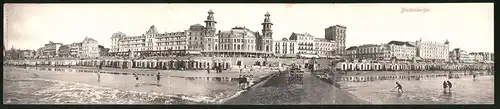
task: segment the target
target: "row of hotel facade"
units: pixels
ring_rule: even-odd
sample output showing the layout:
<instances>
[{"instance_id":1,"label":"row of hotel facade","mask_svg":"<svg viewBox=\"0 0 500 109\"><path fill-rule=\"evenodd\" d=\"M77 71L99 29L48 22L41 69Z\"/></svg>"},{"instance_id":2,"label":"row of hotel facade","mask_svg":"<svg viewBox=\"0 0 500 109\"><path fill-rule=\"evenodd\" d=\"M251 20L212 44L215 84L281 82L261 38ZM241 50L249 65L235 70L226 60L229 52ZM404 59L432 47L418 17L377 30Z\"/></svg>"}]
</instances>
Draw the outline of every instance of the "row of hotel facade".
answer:
<instances>
[{"instance_id":1,"label":"row of hotel facade","mask_svg":"<svg viewBox=\"0 0 500 109\"><path fill-rule=\"evenodd\" d=\"M261 31L252 31L245 27L235 27L228 30L221 31L216 29L216 23L213 10L209 10L205 25L197 24L191 25L187 30L179 32L171 32L159 33L154 25L149 28L144 34L136 36L130 36L121 32L114 33L111 37L111 45L109 51L109 56L123 56L136 57L143 56L147 57L154 56L187 55L200 55L210 57L232 57L236 56L245 57L273 57L294 58L298 57L305 58L337 58L360 59L387 61L392 60L415 61L438 61L442 62L446 61L457 62L493 62L493 53L480 52L478 53L468 53L464 50L457 48L449 52L449 42L439 43L419 40L415 41L393 41L383 44L369 44L357 46L353 46L346 49L346 27L341 25L336 25L325 28L325 34L324 38L317 38L307 33L298 33L292 32L289 38L284 38L280 40L273 40L273 31L269 13L264 14L264 18ZM108 54L98 53L107 51L97 47L97 41L91 38L86 38L83 42L66 45L51 42L43 47L34 52L36 57L69 57L90 58Z\"/></svg>"},{"instance_id":2,"label":"row of hotel facade","mask_svg":"<svg viewBox=\"0 0 500 109\"><path fill-rule=\"evenodd\" d=\"M36 50L22 50L16 49L13 47L9 50L8 51L4 51L4 56L8 59L16 59L37 58L46 58L61 57L82 58L93 58L98 57L106 54L102 54L103 51L106 51L106 48L100 47L99 47L98 43L95 39L86 37L82 42L77 42L69 44L66 44L58 43L50 41L42 47L41 47Z\"/></svg>"},{"instance_id":3,"label":"row of hotel facade","mask_svg":"<svg viewBox=\"0 0 500 109\"><path fill-rule=\"evenodd\" d=\"M325 29L325 38L317 38L307 33L292 33L290 37L277 41L273 40L273 31L269 13L264 14L264 18L261 31L253 31L245 27L236 27L223 31L215 29L216 22L214 18L214 12L210 10L205 21L205 26L198 24L191 25L187 30L180 32L171 32L159 33L154 25L149 28L144 34L137 36L129 36L122 32L118 32L112 35L111 42L110 54L114 55L123 56L166 56L171 54L190 55L201 55L210 57L215 56L222 57L226 56L257 57L331 57L340 56L345 54L345 35L346 27L339 25L332 26Z\"/></svg>"},{"instance_id":4,"label":"row of hotel facade","mask_svg":"<svg viewBox=\"0 0 500 109\"><path fill-rule=\"evenodd\" d=\"M482 52L468 52L462 49L458 48L449 51L449 44L448 40L443 43L424 41L420 40L414 41L390 41L389 43L381 44L367 44L358 46L354 46L347 48L347 57L354 59L361 59L384 60L392 60L415 61L437 61L442 62L449 61L447 62L466 63L494 63L494 53Z\"/></svg>"}]
</instances>

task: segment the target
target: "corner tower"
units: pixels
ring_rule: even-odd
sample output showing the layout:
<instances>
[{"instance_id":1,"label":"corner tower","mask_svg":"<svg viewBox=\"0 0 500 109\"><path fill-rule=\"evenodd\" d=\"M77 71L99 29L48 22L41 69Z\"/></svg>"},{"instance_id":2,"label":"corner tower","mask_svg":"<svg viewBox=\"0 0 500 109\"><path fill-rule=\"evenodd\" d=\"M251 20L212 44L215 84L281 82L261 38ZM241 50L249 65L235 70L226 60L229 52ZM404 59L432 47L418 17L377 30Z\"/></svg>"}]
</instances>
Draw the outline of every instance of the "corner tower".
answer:
<instances>
[{"instance_id":1,"label":"corner tower","mask_svg":"<svg viewBox=\"0 0 500 109\"><path fill-rule=\"evenodd\" d=\"M264 22L260 24L263 26L262 33L262 46L261 44L262 49L261 50L263 51L272 53L272 34L273 34L271 26L273 25L270 20L270 16L269 12L266 12Z\"/></svg>"},{"instance_id":2,"label":"corner tower","mask_svg":"<svg viewBox=\"0 0 500 109\"><path fill-rule=\"evenodd\" d=\"M217 50L218 46L218 37L215 36L217 36L215 24L217 23L214 19L214 13L211 9L208 11L208 15L206 20L204 21L206 25L204 29L204 32L202 36L203 42L201 42L204 47L201 49L204 51L212 51Z\"/></svg>"},{"instance_id":3,"label":"corner tower","mask_svg":"<svg viewBox=\"0 0 500 109\"><path fill-rule=\"evenodd\" d=\"M204 21L206 25L205 27L206 29L206 36L214 36L215 34L216 29L215 24L217 23L214 19L214 15L213 17L214 12L211 9L208 11L208 15L206 20Z\"/></svg>"}]
</instances>

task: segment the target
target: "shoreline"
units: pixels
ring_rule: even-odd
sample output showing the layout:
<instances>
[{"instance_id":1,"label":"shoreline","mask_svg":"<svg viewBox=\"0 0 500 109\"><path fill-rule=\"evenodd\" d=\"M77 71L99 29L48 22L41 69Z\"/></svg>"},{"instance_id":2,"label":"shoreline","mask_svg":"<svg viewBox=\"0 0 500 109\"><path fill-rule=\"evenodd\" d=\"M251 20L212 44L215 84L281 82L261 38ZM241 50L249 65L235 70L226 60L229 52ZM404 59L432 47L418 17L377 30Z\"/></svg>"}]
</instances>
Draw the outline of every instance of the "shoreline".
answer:
<instances>
[{"instance_id":1,"label":"shoreline","mask_svg":"<svg viewBox=\"0 0 500 109\"><path fill-rule=\"evenodd\" d=\"M193 102L197 102L194 104L219 104L222 100L230 98L232 96L237 96L238 91L228 91L231 93L235 93L233 94L229 94L228 96L220 98L209 99L199 100L197 99L202 99L210 96L201 96L199 97L195 95L187 95L171 93L172 94L165 94L157 92L154 92L155 93L159 96L169 97L165 99L178 99L187 100ZM99 87L104 87L102 88L121 90L119 91L127 92L143 94L149 94L153 92L143 92L137 91L130 90L132 91L126 90L122 90L118 88L101 86L97 85L90 84L86 83L83 83L68 81L54 80L50 79L38 78L32 79L34 78L28 78L28 80L32 80L31 79L35 80L39 80L53 82L64 83L68 83L81 84ZM258 84L262 83L262 81L264 81L274 74L275 73L270 73L265 75L261 75L253 80L254 80L250 85L251 88ZM21 72L26 69L18 68L8 68L8 69ZM11 80L15 80L17 79L13 79ZM66 104L64 103L63 103L61 104ZM192 104L190 103L189 103L187 104Z\"/></svg>"}]
</instances>

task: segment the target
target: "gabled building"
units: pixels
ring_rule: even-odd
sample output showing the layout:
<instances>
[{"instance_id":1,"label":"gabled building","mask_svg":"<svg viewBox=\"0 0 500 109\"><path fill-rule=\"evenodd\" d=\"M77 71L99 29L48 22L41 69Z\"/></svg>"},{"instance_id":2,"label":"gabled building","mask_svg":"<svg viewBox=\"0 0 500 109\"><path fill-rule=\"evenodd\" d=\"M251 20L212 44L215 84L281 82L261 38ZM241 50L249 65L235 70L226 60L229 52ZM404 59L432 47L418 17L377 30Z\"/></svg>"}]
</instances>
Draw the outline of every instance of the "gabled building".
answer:
<instances>
[{"instance_id":1,"label":"gabled building","mask_svg":"<svg viewBox=\"0 0 500 109\"><path fill-rule=\"evenodd\" d=\"M414 59L418 57L416 57L416 52L417 48L413 45L408 42L398 41L390 41L387 45L390 51L389 50L391 58L398 60L404 60L409 61Z\"/></svg>"},{"instance_id":2,"label":"gabled building","mask_svg":"<svg viewBox=\"0 0 500 109\"><path fill-rule=\"evenodd\" d=\"M64 45L61 43L55 43L51 41L49 41L49 43L44 45L43 54L42 56L50 58L53 57L59 57L59 52L60 54L59 50L60 46Z\"/></svg>"}]
</instances>

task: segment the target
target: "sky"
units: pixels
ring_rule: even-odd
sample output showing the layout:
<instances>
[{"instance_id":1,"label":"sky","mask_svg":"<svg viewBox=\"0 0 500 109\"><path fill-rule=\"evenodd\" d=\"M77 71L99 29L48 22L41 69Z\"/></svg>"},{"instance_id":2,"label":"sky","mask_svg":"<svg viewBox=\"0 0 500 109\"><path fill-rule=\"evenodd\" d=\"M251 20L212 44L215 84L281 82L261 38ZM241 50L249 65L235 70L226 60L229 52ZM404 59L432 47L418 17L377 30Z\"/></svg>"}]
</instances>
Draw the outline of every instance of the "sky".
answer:
<instances>
[{"instance_id":1,"label":"sky","mask_svg":"<svg viewBox=\"0 0 500 109\"><path fill-rule=\"evenodd\" d=\"M113 33L122 32L130 36L143 35L153 24L160 33L188 30L189 26L197 23L203 26L208 14L208 10L213 9L214 17L217 22L216 26L218 30L229 30L236 26L244 26L254 31L261 31L265 13L269 11L271 20L273 24L273 38L277 40L289 37L292 32L301 33L308 33L318 38L324 38L324 29L334 25L341 25L346 26L346 47L366 44L376 44L387 43L392 40L405 41L413 41L420 40L444 43L447 39L450 43L450 51L454 48L461 48L470 52L494 52L494 10L493 3L446 3L424 4L398 4L394 3L386 4L379 3L375 4L156 4L41 4L12 4L6 3L4 7L4 42L6 48L35 49L39 48L51 41L66 44L83 41L86 36L97 40L99 44L109 48L111 43L110 37Z\"/></svg>"}]
</instances>

